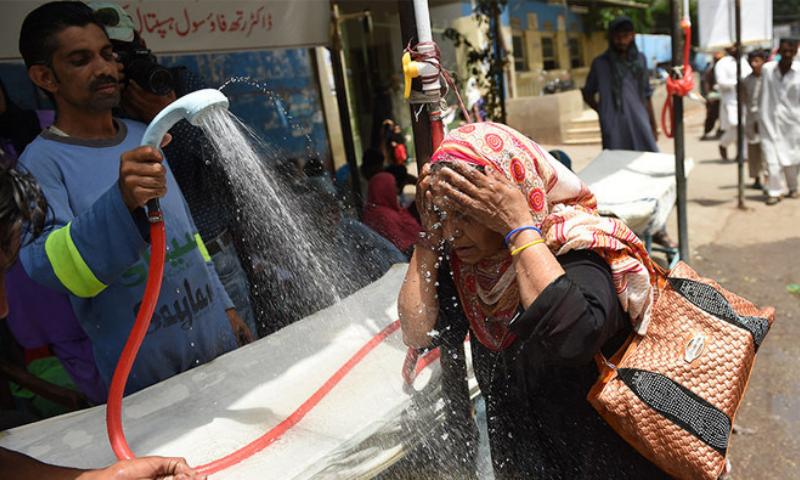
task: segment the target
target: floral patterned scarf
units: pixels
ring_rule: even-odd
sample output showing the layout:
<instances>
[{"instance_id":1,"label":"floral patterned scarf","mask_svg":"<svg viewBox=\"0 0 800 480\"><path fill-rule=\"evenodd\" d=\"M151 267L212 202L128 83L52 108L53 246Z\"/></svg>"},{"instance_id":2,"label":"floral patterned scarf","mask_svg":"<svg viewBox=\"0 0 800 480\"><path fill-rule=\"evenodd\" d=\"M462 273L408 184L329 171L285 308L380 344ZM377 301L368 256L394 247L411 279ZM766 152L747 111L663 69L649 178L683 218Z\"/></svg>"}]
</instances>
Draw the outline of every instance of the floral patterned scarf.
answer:
<instances>
[{"instance_id":1,"label":"floral patterned scarf","mask_svg":"<svg viewBox=\"0 0 800 480\"><path fill-rule=\"evenodd\" d=\"M515 183L528 200L534 224L541 229L547 246L557 256L573 250L594 250L609 264L618 296L624 309L629 315L636 331L642 335L648 327L651 310L658 295L656 270L643 244L629 228L619 220L598 216L595 196L575 175L525 135L507 126L490 123L478 123L464 126L450 132L432 157L431 162L446 161L464 161L474 164L493 167ZM510 255L505 260L485 261L472 265L464 263L453 252L450 259L452 273L465 311L474 333L483 344L495 350L505 349L514 339L507 327L519 304L519 292Z\"/></svg>"}]
</instances>

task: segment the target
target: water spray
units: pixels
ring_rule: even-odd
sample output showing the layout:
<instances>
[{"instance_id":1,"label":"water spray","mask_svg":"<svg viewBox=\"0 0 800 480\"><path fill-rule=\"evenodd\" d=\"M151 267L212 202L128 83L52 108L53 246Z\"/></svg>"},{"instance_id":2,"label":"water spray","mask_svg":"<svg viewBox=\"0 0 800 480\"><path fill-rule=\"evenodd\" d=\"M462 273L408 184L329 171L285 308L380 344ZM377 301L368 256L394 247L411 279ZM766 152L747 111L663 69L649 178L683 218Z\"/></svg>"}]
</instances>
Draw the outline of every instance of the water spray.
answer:
<instances>
[{"instance_id":1,"label":"water spray","mask_svg":"<svg viewBox=\"0 0 800 480\"><path fill-rule=\"evenodd\" d=\"M106 416L107 430L113 451L120 460L136 458L124 437L121 416L122 399L127 379L140 346L145 336L157 303L163 276L166 246L163 215L158 199L147 201L148 218L150 222L151 242L150 265L144 297L130 336L124 348L114 374L109 392ZM400 321L396 320L376 335L357 352L316 391L288 417L263 435L224 457L196 467L200 473L210 475L235 465L268 447L304 417L373 349L400 328ZM142 144L157 148L168 130L177 122L184 119L197 126L206 126L213 124L210 120L217 112L226 110L229 105L227 98L217 90L201 90L185 96L172 103L155 117L144 134ZM414 357L413 378L438 357L438 349L427 354L418 363Z\"/></svg>"},{"instance_id":2,"label":"water spray","mask_svg":"<svg viewBox=\"0 0 800 480\"><path fill-rule=\"evenodd\" d=\"M131 333L116 367L109 391L106 416L106 422L110 442L115 455L121 460L135 458L124 437L121 415L122 400L126 383L137 353L146 334L157 303L163 276L166 252L165 228L159 199L152 199L147 202L148 218L150 223L151 245L151 252L148 276L143 300ZM141 145L158 148L168 130L177 122L184 119L197 126L213 111L229 108L229 103L224 94L214 89L203 89L184 96L169 105L158 114L146 129Z\"/></svg>"}]
</instances>

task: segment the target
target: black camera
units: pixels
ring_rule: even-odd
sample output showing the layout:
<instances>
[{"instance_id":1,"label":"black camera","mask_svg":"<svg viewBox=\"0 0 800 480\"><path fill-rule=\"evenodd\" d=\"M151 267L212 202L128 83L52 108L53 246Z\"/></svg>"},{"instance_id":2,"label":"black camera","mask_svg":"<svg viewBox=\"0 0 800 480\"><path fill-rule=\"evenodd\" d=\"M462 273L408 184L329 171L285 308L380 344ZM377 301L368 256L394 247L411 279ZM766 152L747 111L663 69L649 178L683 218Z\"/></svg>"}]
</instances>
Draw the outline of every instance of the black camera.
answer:
<instances>
[{"instance_id":1,"label":"black camera","mask_svg":"<svg viewBox=\"0 0 800 480\"><path fill-rule=\"evenodd\" d=\"M125 72L126 79L132 79L145 90L156 95L166 95L174 89L173 77L169 69L158 64L156 57L151 50L135 42L127 42L123 44L115 45L114 50L118 56L117 60L123 64Z\"/></svg>"}]
</instances>

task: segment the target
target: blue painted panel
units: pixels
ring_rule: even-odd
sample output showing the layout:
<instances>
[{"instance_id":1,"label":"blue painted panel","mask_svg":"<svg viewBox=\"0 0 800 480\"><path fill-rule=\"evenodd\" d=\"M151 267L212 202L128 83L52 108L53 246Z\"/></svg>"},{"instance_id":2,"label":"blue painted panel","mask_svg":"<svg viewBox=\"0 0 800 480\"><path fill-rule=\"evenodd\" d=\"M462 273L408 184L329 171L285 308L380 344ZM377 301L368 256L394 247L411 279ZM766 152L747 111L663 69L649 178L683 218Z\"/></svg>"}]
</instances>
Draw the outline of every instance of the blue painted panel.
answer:
<instances>
[{"instance_id":1,"label":"blue painted panel","mask_svg":"<svg viewBox=\"0 0 800 480\"><path fill-rule=\"evenodd\" d=\"M264 140L275 157L287 157L292 156L305 159L312 155L324 160L329 154L329 147L317 82L309 51L305 49L278 49L265 51L172 56L163 56L159 59L164 65L171 66L183 65L203 75L211 87L218 87L233 78L249 77L249 83L231 83L223 89L231 104L230 110L240 118Z\"/></svg>"},{"instance_id":2,"label":"blue painted panel","mask_svg":"<svg viewBox=\"0 0 800 480\"><path fill-rule=\"evenodd\" d=\"M234 77L249 77L258 87L246 84L231 84L222 91L229 97L231 105L230 110L266 142L273 157L296 157L304 159L313 156L324 159L329 155L329 146L317 81L308 49L277 49L266 51L161 56L158 61L166 66L184 66L204 76L209 86L216 88ZM0 62L0 75L12 99L23 108L42 109L53 108L47 100L30 81L23 62Z\"/></svg>"},{"instance_id":3,"label":"blue painted panel","mask_svg":"<svg viewBox=\"0 0 800 480\"><path fill-rule=\"evenodd\" d=\"M671 46L671 37L667 35L659 35L637 34L635 38L636 45L640 52L644 54L647 61L647 67L651 70L655 69L657 63L670 62L672 57Z\"/></svg>"}]
</instances>

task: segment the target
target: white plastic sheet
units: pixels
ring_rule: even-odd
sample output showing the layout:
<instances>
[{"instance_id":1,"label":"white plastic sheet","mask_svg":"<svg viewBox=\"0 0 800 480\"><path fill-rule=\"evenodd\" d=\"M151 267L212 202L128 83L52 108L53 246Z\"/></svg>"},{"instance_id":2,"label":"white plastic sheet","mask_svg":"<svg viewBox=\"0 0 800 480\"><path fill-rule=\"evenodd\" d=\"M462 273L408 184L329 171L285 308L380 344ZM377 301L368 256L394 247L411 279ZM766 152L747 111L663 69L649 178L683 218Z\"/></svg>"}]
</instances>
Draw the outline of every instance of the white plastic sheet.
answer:
<instances>
[{"instance_id":1,"label":"white plastic sheet","mask_svg":"<svg viewBox=\"0 0 800 480\"><path fill-rule=\"evenodd\" d=\"M736 39L735 20L735 0L699 0L697 4L698 12L699 47L704 50L718 50L734 44ZM753 44L769 41L773 38L772 19L772 0L740 0L741 10L741 39L743 44Z\"/></svg>"},{"instance_id":2,"label":"white plastic sheet","mask_svg":"<svg viewBox=\"0 0 800 480\"><path fill-rule=\"evenodd\" d=\"M224 457L261 436L295 411L367 342L397 319L396 300L407 266L398 264L382 278L335 306L304 319L254 343L125 398L123 406L123 422L128 443L137 455L183 456L194 467ZM214 476L229 479L280 478L370 478L393 463L420 441L443 417L437 361L417 378L414 392L403 388L401 369L407 350L398 331L374 348L323 400L281 438L251 458ZM105 407L95 407L0 433L0 445L55 464L85 468L110 465L115 459L106 434Z\"/></svg>"},{"instance_id":3,"label":"white plastic sheet","mask_svg":"<svg viewBox=\"0 0 800 480\"><path fill-rule=\"evenodd\" d=\"M618 217L639 235L653 234L664 226L676 200L675 158L673 154L668 154L622 150L605 150L577 175L597 196L599 214ZM693 167L693 159L687 158L684 162L685 172L687 176Z\"/></svg>"}]
</instances>

